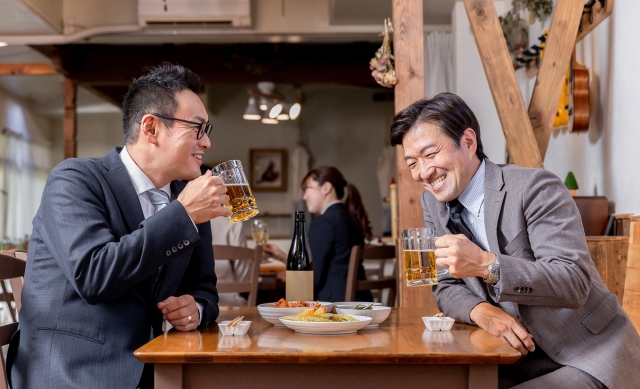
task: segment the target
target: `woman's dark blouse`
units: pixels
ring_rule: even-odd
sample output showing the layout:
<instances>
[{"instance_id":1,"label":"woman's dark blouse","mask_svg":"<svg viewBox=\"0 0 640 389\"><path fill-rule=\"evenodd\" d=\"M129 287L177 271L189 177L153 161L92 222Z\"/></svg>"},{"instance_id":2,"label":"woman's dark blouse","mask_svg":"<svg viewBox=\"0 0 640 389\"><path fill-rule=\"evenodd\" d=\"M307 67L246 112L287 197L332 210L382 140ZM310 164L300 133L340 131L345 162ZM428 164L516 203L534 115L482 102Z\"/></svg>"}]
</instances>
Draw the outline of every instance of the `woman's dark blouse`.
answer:
<instances>
[{"instance_id":1,"label":"woman's dark blouse","mask_svg":"<svg viewBox=\"0 0 640 389\"><path fill-rule=\"evenodd\" d=\"M313 256L314 274L314 296L316 300L333 302L340 301L345 301L346 286L350 256L352 247L356 245L364 246L364 239L356 224L349 214L345 205L341 203L334 203L324 213L314 218L311 224L309 234L309 242ZM374 301L370 291L356 291L356 301ZM358 264L357 279L362 280L366 279L362 261Z\"/></svg>"}]
</instances>

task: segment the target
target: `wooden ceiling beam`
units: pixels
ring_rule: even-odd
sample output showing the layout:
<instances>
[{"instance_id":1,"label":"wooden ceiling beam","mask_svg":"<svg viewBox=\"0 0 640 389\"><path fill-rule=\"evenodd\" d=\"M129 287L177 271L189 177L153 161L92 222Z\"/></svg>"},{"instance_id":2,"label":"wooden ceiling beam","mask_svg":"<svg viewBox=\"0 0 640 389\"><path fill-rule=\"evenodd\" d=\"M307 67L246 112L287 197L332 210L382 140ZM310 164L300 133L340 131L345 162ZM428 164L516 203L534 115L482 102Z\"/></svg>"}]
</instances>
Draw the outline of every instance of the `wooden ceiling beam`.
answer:
<instances>
[{"instance_id":1,"label":"wooden ceiling beam","mask_svg":"<svg viewBox=\"0 0 640 389\"><path fill-rule=\"evenodd\" d=\"M576 37L585 0L565 0L556 3L554 14L544 48L544 52L534 88L528 112L531 119L533 131L540 151L540 157L544 159L553 128L553 123L557 110L563 85L562 81L566 74L570 62L571 54L575 45Z\"/></svg>"},{"instance_id":2,"label":"wooden ceiling beam","mask_svg":"<svg viewBox=\"0 0 640 389\"><path fill-rule=\"evenodd\" d=\"M205 83L254 83L267 80L279 83L328 83L370 86L377 85L370 75L368 62L380 45L369 43L355 43L351 44L252 44L218 45L196 44L174 45L81 45L35 46L32 47L53 59L67 75L81 84L104 85L129 85L132 79L141 75L144 68L164 62L178 63L198 73Z\"/></svg>"},{"instance_id":3,"label":"wooden ceiling beam","mask_svg":"<svg viewBox=\"0 0 640 389\"><path fill-rule=\"evenodd\" d=\"M542 160L526 107L516 77L496 11L492 0L463 0L464 4L478 49L505 137L507 146L510 156L515 164L526 167L543 168Z\"/></svg>"},{"instance_id":4,"label":"wooden ceiling beam","mask_svg":"<svg viewBox=\"0 0 640 389\"><path fill-rule=\"evenodd\" d=\"M55 68L51 64L45 63L2 63L0 66L0 76L13 75L55 75L59 74Z\"/></svg>"}]
</instances>

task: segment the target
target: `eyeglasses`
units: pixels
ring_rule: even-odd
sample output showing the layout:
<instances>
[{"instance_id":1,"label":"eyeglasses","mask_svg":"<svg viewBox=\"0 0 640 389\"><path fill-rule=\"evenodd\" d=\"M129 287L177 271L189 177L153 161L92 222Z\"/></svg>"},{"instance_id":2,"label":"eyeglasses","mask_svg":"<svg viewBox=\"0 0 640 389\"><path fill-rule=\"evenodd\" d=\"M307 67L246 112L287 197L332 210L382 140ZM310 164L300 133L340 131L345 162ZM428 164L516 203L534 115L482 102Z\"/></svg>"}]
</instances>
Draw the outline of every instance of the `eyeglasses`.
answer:
<instances>
[{"instance_id":1,"label":"eyeglasses","mask_svg":"<svg viewBox=\"0 0 640 389\"><path fill-rule=\"evenodd\" d=\"M211 134L212 126L208 121L203 123L190 121L173 117L163 115L156 113L152 113L153 116L165 119L183 122L196 126L197 126L197 140L201 139L206 132L207 137Z\"/></svg>"}]
</instances>

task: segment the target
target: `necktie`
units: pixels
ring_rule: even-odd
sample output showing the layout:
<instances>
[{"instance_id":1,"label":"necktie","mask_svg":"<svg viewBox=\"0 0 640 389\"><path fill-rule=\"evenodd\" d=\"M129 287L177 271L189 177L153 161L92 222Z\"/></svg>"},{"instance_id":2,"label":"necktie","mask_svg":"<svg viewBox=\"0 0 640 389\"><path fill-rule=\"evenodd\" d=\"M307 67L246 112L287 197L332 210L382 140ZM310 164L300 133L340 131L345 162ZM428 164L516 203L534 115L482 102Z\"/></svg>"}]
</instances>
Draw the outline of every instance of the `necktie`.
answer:
<instances>
[{"instance_id":1,"label":"necktie","mask_svg":"<svg viewBox=\"0 0 640 389\"><path fill-rule=\"evenodd\" d=\"M449 202L450 217L449 222L447 226L452 233L458 234L463 234L470 240L475 242L474 237L470 229L463 219L462 216L462 211L464 210L464 206L456 199Z\"/></svg>"},{"instance_id":2,"label":"necktie","mask_svg":"<svg viewBox=\"0 0 640 389\"><path fill-rule=\"evenodd\" d=\"M156 207L155 212L158 212L169 204L170 200L168 195L165 191L155 188L147 190L147 193L150 200Z\"/></svg>"}]
</instances>

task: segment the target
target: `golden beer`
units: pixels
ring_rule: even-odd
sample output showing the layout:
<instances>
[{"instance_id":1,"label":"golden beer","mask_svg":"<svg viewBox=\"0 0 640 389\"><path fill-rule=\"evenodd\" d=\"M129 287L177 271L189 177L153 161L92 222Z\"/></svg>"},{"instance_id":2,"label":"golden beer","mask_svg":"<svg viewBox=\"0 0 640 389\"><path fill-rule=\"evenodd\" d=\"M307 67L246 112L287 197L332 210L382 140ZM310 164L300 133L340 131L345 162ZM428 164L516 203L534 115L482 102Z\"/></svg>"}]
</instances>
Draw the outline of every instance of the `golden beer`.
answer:
<instances>
[{"instance_id":1,"label":"golden beer","mask_svg":"<svg viewBox=\"0 0 640 389\"><path fill-rule=\"evenodd\" d=\"M437 279L438 271L436 265L436 261L435 252L431 250L404 250L404 258L406 273L407 286L434 285L438 283Z\"/></svg>"},{"instance_id":2,"label":"golden beer","mask_svg":"<svg viewBox=\"0 0 640 389\"><path fill-rule=\"evenodd\" d=\"M225 206L231 210L232 214L229 219L230 223L235 223L247 220L259 213L259 211L256 205L256 201L252 194L251 190L248 184L226 184L227 190L227 195L229 196L230 200Z\"/></svg>"}]
</instances>

